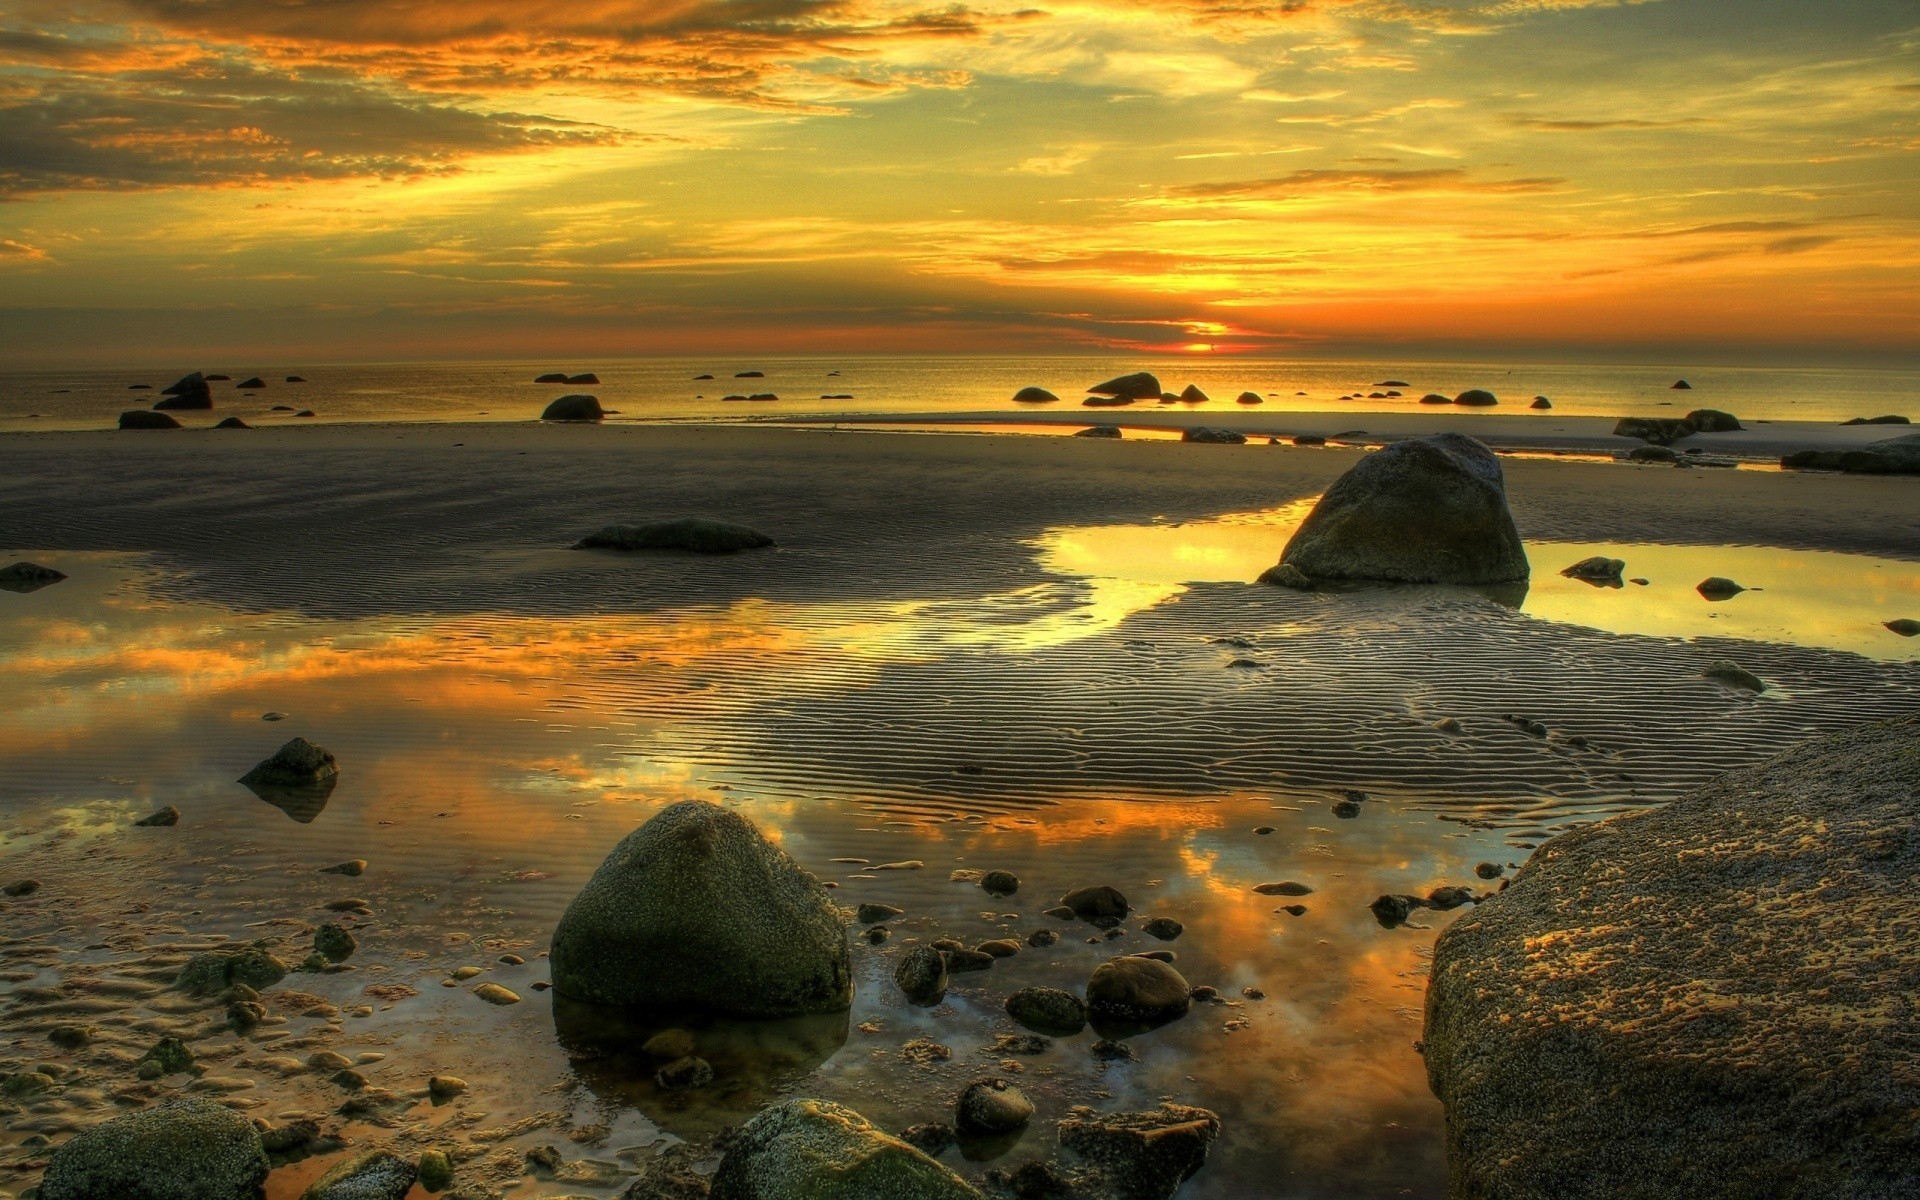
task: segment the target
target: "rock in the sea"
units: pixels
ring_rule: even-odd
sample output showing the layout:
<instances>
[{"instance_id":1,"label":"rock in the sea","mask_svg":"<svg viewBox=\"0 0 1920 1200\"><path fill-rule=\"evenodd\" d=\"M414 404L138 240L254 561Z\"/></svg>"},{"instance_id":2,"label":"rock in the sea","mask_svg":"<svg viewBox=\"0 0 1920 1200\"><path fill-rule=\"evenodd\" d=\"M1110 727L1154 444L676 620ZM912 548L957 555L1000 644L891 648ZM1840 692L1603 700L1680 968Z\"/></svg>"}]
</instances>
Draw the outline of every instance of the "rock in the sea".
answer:
<instances>
[{"instance_id":1,"label":"rock in the sea","mask_svg":"<svg viewBox=\"0 0 1920 1200\"><path fill-rule=\"evenodd\" d=\"M1446 1106L1452 1195L1530 1200L1690 1200L1793 1195L1798 1200L1854 1200L1914 1195L1920 1186L1920 1014L1920 963L1910 936L1919 921L1920 719L1908 717L1806 744L1756 767L1730 773L1663 807L1620 816L1547 841L1506 888L1446 929L1436 947L1426 1006L1426 1063L1433 1090Z\"/></svg>"},{"instance_id":2,"label":"rock in the sea","mask_svg":"<svg viewBox=\"0 0 1920 1200\"><path fill-rule=\"evenodd\" d=\"M1095 1021L1133 1022L1160 1024L1185 1016L1191 1004L1191 990L1186 980L1171 966L1158 960L1127 956L1112 958L1095 970L1086 988L1086 1002L1089 1015Z\"/></svg>"},{"instance_id":3,"label":"rock in the sea","mask_svg":"<svg viewBox=\"0 0 1920 1200\"><path fill-rule=\"evenodd\" d=\"M542 413L541 420L546 421L577 422L590 422L602 420L606 413L595 396L584 394L570 394L558 398L551 402Z\"/></svg>"},{"instance_id":4,"label":"rock in the sea","mask_svg":"<svg viewBox=\"0 0 1920 1200\"><path fill-rule=\"evenodd\" d=\"M1696 432L1694 426L1683 418L1622 418L1617 422L1613 432L1615 436L1637 438L1654 445L1665 446L1690 436Z\"/></svg>"},{"instance_id":5,"label":"rock in the sea","mask_svg":"<svg viewBox=\"0 0 1920 1200\"><path fill-rule=\"evenodd\" d=\"M1219 1116L1208 1109L1163 1102L1157 1110L1104 1114L1079 1106L1057 1124L1058 1145L1082 1194L1102 1200L1170 1200L1184 1182L1200 1170L1221 1127Z\"/></svg>"},{"instance_id":6,"label":"rock in the sea","mask_svg":"<svg viewBox=\"0 0 1920 1200\"><path fill-rule=\"evenodd\" d=\"M1840 424L1848 426L1871 425L1908 425L1912 423L1910 418L1903 415L1883 415L1870 418L1852 418Z\"/></svg>"},{"instance_id":7,"label":"rock in the sea","mask_svg":"<svg viewBox=\"0 0 1920 1200\"><path fill-rule=\"evenodd\" d=\"M1082 400L1083 406L1092 407L1118 407L1132 405L1135 401L1134 397L1122 396L1090 396Z\"/></svg>"},{"instance_id":8,"label":"rock in the sea","mask_svg":"<svg viewBox=\"0 0 1920 1200\"><path fill-rule=\"evenodd\" d=\"M168 805L145 817L134 822L135 827L169 827L178 825L181 815L180 811L176 806Z\"/></svg>"},{"instance_id":9,"label":"rock in the sea","mask_svg":"<svg viewBox=\"0 0 1920 1200\"><path fill-rule=\"evenodd\" d=\"M1705 598L1711 601L1723 601L1748 590L1731 579L1716 576L1705 579L1696 586L1696 591Z\"/></svg>"},{"instance_id":10,"label":"rock in the sea","mask_svg":"<svg viewBox=\"0 0 1920 1200\"><path fill-rule=\"evenodd\" d=\"M704 801L689 800L668 807L623 839L568 907L553 936L550 952L551 981L562 995L594 1003L662 1008L687 1007L742 1016L770 1017L843 1010L851 1003L852 979L845 926L826 889L741 815Z\"/></svg>"},{"instance_id":11,"label":"rock in the sea","mask_svg":"<svg viewBox=\"0 0 1920 1200\"><path fill-rule=\"evenodd\" d=\"M255 390L264 389L267 385L262 378L254 376L235 384L236 389L243 390Z\"/></svg>"},{"instance_id":12,"label":"rock in the sea","mask_svg":"<svg viewBox=\"0 0 1920 1200\"><path fill-rule=\"evenodd\" d=\"M1703 677L1733 687L1757 693L1766 691L1766 684L1759 677L1730 660L1717 660L1702 672Z\"/></svg>"},{"instance_id":13,"label":"rock in the sea","mask_svg":"<svg viewBox=\"0 0 1920 1200\"><path fill-rule=\"evenodd\" d=\"M298 384L308 382L304 377L297 375L289 375L284 378L285 382L289 384Z\"/></svg>"},{"instance_id":14,"label":"rock in the sea","mask_svg":"<svg viewBox=\"0 0 1920 1200\"><path fill-rule=\"evenodd\" d=\"M249 429L254 428L237 416L230 416L215 424L214 429Z\"/></svg>"},{"instance_id":15,"label":"rock in the sea","mask_svg":"<svg viewBox=\"0 0 1920 1200\"><path fill-rule=\"evenodd\" d=\"M1890 631L1904 637L1911 637L1920 636L1920 620L1903 618L1889 621L1884 623L1884 627Z\"/></svg>"},{"instance_id":16,"label":"rock in the sea","mask_svg":"<svg viewBox=\"0 0 1920 1200\"><path fill-rule=\"evenodd\" d=\"M1697 409L1688 413L1684 420L1697 431L1707 433L1742 431L1744 427L1738 418L1732 414L1720 410L1708 409Z\"/></svg>"},{"instance_id":17,"label":"rock in the sea","mask_svg":"<svg viewBox=\"0 0 1920 1200\"><path fill-rule=\"evenodd\" d=\"M548 372L540 375L535 378L534 382L538 384L565 384L569 381L567 374L562 372Z\"/></svg>"},{"instance_id":18,"label":"rock in the sea","mask_svg":"<svg viewBox=\"0 0 1920 1200\"><path fill-rule=\"evenodd\" d=\"M1477 440L1454 432L1397 442L1361 460L1330 487L1284 549L1281 561L1311 580L1338 579L1422 583L1485 584L1526 580L1529 565L1507 504L1501 467L1493 453Z\"/></svg>"},{"instance_id":19,"label":"rock in the sea","mask_svg":"<svg viewBox=\"0 0 1920 1200\"><path fill-rule=\"evenodd\" d=\"M1529 407L1534 410L1551 410L1553 407L1551 400L1547 397L1543 396L1536 396Z\"/></svg>"},{"instance_id":20,"label":"rock in the sea","mask_svg":"<svg viewBox=\"0 0 1920 1200\"><path fill-rule=\"evenodd\" d=\"M1633 449L1627 456L1628 461L1635 462L1674 464L1679 457L1676 451L1664 446L1648 445Z\"/></svg>"},{"instance_id":21,"label":"rock in the sea","mask_svg":"<svg viewBox=\"0 0 1920 1200\"><path fill-rule=\"evenodd\" d=\"M1610 584L1622 587L1625 561L1603 556L1592 556L1581 560L1562 570L1561 574L1566 577L1596 584Z\"/></svg>"},{"instance_id":22,"label":"rock in the sea","mask_svg":"<svg viewBox=\"0 0 1920 1200\"><path fill-rule=\"evenodd\" d=\"M1076 996L1058 988L1035 986L1022 989L1009 996L1005 1004L1008 1015L1021 1025L1038 1033L1061 1037L1072 1036L1084 1029L1087 1019L1086 1005Z\"/></svg>"},{"instance_id":23,"label":"rock in the sea","mask_svg":"<svg viewBox=\"0 0 1920 1200\"><path fill-rule=\"evenodd\" d=\"M1257 581L1264 584L1302 591L1314 590L1314 581L1296 566L1282 562L1264 572Z\"/></svg>"},{"instance_id":24,"label":"rock in the sea","mask_svg":"<svg viewBox=\"0 0 1920 1200\"><path fill-rule=\"evenodd\" d=\"M892 905L875 902L867 902L859 905L856 911L856 919L860 924L867 925L876 924L903 915L904 910Z\"/></svg>"},{"instance_id":25,"label":"rock in the sea","mask_svg":"<svg viewBox=\"0 0 1920 1200\"><path fill-rule=\"evenodd\" d=\"M270 1168L258 1129L241 1114L206 1099L190 1098L119 1116L83 1131L54 1150L39 1188L39 1200L254 1200Z\"/></svg>"},{"instance_id":26,"label":"rock in the sea","mask_svg":"<svg viewBox=\"0 0 1920 1200\"><path fill-rule=\"evenodd\" d=\"M1258 405L1263 404L1263 398L1257 393L1249 391L1244 391L1236 397L1236 403L1243 405Z\"/></svg>"},{"instance_id":27,"label":"rock in the sea","mask_svg":"<svg viewBox=\"0 0 1920 1200\"><path fill-rule=\"evenodd\" d=\"M1691 390L1692 386L1688 381L1681 379L1671 385L1671 389L1676 390Z\"/></svg>"},{"instance_id":28,"label":"rock in the sea","mask_svg":"<svg viewBox=\"0 0 1920 1200\"><path fill-rule=\"evenodd\" d=\"M979 880L981 888L991 894L1001 896L1012 895L1018 892L1020 885L1019 879L1012 872L998 869L985 872Z\"/></svg>"},{"instance_id":29,"label":"rock in the sea","mask_svg":"<svg viewBox=\"0 0 1920 1200\"><path fill-rule=\"evenodd\" d=\"M1005 1134L1023 1128L1032 1117L1034 1106L1017 1086L1004 1079L996 1077L974 1081L962 1091L956 1103L956 1128L963 1133L984 1134Z\"/></svg>"},{"instance_id":30,"label":"rock in the sea","mask_svg":"<svg viewBox=\"0 0 1920 1200\"><path fill-rule=\"evenodd\" d=\"M23 594L30 593L68 578L62 572L30 562L16 561L0 569L0 590Z\"/></svg>"},{"instance_id":31,"label":"rock in the sea","mask_svg":"<svg viewBox=\"0 0 1920 1200\"><path fill-rule=\"evenodd\" d=\"M180 429L181 424L167 413L148 410L131 410L121 414L118 420L118 428L125 430Z\"/></svg>"},{"instance_id":32,"label":"rock in the sea","mask_svg":"<svg viewBox=\"0 0 1920 1200\"><path fill-rule=\"evenodd\" d=\"M337 923L325 922L316 927L313 942L315 951L332 962L343 962L354 954L358 947L357 941L349 931Z\"/></svg>"},{"instance_id":33,"label":"rock in the sea","mask_svg":"<svg viewBox=\"0 0 1920 1200\"><path fill-rule=\"evenodd\" d=\"M1435 393L1428 393L1420 398L1419 403L1426 405L1445 405L1453 403L1453 399L1443 394Z\"/></svg>"},{"instance_id":34,"label":"rock in the sea","mask_svg":"<svg viewBox=\"0 0 1920 1200\"><path fill-rule=\"evenodd\" d=\"M236 985L243 985L256 991L264 990L278 984L288 973L287 965L271 953L257 947L210 951L195 955L186 963L175 980L175 986L195 997L212 997Z\"/></svg>"},{"instance_id":35,"label":"rock in the sea","mask_svg":"<svg viewBox=\"0 0 1920 1200\"><path fill-rule=\"evenodd\" d=\"M774 540L748 527L701 518L681 518L638 525L617 525L607 526L581 539L573 548L580 549L598 548L622 550L681 550L709 555L775 546Z\"/></svg>"},{"instance_id":36,"label":"rock in the sea","mask_svg":"<svg viewBox=\"0 0 1920 1200\"><path fill-rule=\"evenodd\" d=\"M1143 932L1159 940L1175 940L1185 931L1181 922L1167 917L1157 917L1149 920L1141 927Z\"/></svg>"},{"instance_id":37,"label":"rock in the sea","mask_svg":"<svg viewBox=\"0 0 1920 1200\"><path fill-rule=\"evenodd\" d=\"M1214 427L1196 427L1187 428L1183 433L1181 441L1206 444L1245 444L1247 440L1244 435L1236 431Z\"/></svg>"},{"instance_id":38,"label":"rock in the sea","mask_svg":"<svg viewBox=\"0 0 1920 1200\"><path fill-rule=\"evenodd\" d=\"M566 376L565 383L569 385L599 385L601 381L595 373L590 372Z\"/></svg>"},{"instance_id":39,"label":"rock in the sea","mask_svg":"<svg viewBox=\"0 0 1920 1200\"><path fill-rule=\"evenodd\" d=\"M1176 398L1181 402L1192 404L1206 403L1210 401L1208 394L1194 384L1188 384Z\"/></svg>"},{"instance_id":40,"label":"rock in the sea","mask_svg":"<svg viewBox=\"0 0 1920 1200\"><path fill-rule=\"evenodd\" d=\"M333 754L301 737L295 737L287 742L272 756L258 764L238 781L249 786L286 786L311 785L338 775L337 763Z\"/></svg>"},{"instance_id":41,"label":"rock in the sea","mask_svg":"<svg viewBox=\"0 0 1920 1200\"><path fill-rule=\"evenodd\" d=\"M419 1175L415 1163L389 1151L376 1149L364 1152L337 1164L318 1179L301 1196L301 1200L403 1200Z\"/></svg>"},{"instance_id":42,"label":"rock in the sea","mask_svg":"<svg viewBox=\"0 0 1920 1200\"><path fill-rule=\"evenodd\" d=\"M1163 390L1157 378L1150 373L1141 372L1112 379L1086 389L1089 394L1097 396L1109 396L1128 399L1158 399Z\"/></svg>"},{"instance_id":43,"label":"rock in the sea","mask_svg":"<svg viewBox=\"0 0 1920 1200\"><path fill-rule=\"evenodd\" d=\"M894 977L896 984L912 1003L923 1005L936 1004L943 998L949 983L947 960L943 952L930 946L915 946L904 954L895 969Z\"/></svg>"},{"instance_id":44,"label":"rock in the sea","mask_svg":"<svg viewBox=\"0 0 1920 1200\"><path fill-rule=\"evenodd\" d=\"M1096 885L1074 889L1062 897L1061 904L1079 918L1096 924L1103 923L1116 924L1127 916L1130 906L1125 896L1115 888L1105 885Z\"/></svg>"},{"instance_id":45,"label":"rock in the sea","mask_svg":"<svg viewBox=\"0 0 1920 1200\"><path fill-rule=\"evenodd\" d=\"M1021 388L1013 397L1013 401L1017 403L1054 403L1060 399L1057 395L1043 388L1035 386Z\"/></svg>"},{"instance_id":46,"label":"rock in the sea","mask_svg":"<svg viewBox=\"0 0 1920 1200\"><path fill-rule=\"evenodd\" d=\"M1452 402L1456 405L1470 407L1483 407L1496 406L1498 402L1497 397L1489 391L1482 389L1469 389L1454 397Z\"/></svg>"},{"instance_id":47,"label":"rock in the sea","mask_svg":"<svg viewBox=\"0 0 1920 1200\"><path fill-rule=\"evenodd\" d=\"M182 378L163 390L164 398L153 406L154 410L207 410L214 406L207 378L197 371Z\"/></svg>"},{"instance_id":48,"label":"rock in the sea","mask_svg":"<svg viewBox=\"0 0 1920 1200\"><path fill-rule=\"evenodd\" d=\"M746 1124L729 1144L712 1181L711 1200L981 1200L981 1194L957 1175L916 1148L879 1130L851 1109L822 1100L794 1098L766 1109Z\"/></svg>"},{"instance_id":49,"label":"rock in the sea","mask_svg":"<svg viewBox=\"0 0 1920 1200\"><path fill-rule=\"evenodd\" d=\"M1110 425L1097 425L1076 432L1071 436L1083 438L1121 439L1124 435L1119 427Z\"/></svg>"}]
</instances>

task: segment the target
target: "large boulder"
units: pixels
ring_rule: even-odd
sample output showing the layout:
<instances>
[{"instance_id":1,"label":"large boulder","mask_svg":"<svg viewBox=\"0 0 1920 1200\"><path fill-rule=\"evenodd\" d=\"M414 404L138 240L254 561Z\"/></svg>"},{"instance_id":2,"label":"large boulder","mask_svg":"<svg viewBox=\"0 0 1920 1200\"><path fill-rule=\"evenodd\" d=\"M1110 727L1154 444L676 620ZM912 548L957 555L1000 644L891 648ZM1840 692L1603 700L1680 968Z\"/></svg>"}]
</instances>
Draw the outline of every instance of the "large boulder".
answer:
<instances>
[{"instance_id":1,"label":"large boulder","mask_svg":"<svg viewBox=\"0 0 1920 1200\"><path fill-rule=\"evenodd\" d=\"M773 539L746 526L700 518L680 518L637 525L610 525L588 535L575 544L574 549L659 550L681 550L698 553L719 554L774 546Z\"/></svg>"},{"instance_id":2,"label":"large boulder","mask_svg":"<svg viewBox=\"0 0 1920 1200\"><path fill-rule=\"evenodd\" d=\"M1920 920L1920 718L1908 717L1806 744L1757 767L1728 774L1666 806L1613 819L1549 840L1502 892L1467 912L1439 938L1428 991L1425 1038L1429 1082L1446 1107L1452 1196L1569 1200L1629 1196L1647 1200L1790 1196L1803 1200L1855 1200L1920 1195L1920 957L1912 949Z\"/></svg>"},{"instance_id":3,"label":"large boulder","mask_svg":"<svg viewBox=\"0 0 1920 1200\"><path fill-rule=\"evenodd\" d=\"M39 1200L255 1200L270 1166L257 1128L241 1114L209 1100L193 1098L121 1115L80 1133L54 1151L39 1188Z\"/></svg>"},{"instance_id":4,"label":"large boulder","mask_svg":"<svg viewBox=\"0 0 1920 1200\"><path fill-rule=\"evenodd\" d=\"M167 413L148 410L131 410L122 413L118 419L118 428L124 430L181 429L180 423Z\"/></svg>"},{"instance_id":5,"label":"large boulder","mask_svg":"<svg viewBox=\"0 0 1920 1200\"><path fill-rule=\"evenodd\" d=\"M817 1099L791 1099L767 1109L746 1124L730 1143L712 1180L711 1200L980 1200L981 1194L959 1176L914 1147L879 1130L850 1108Z\"/></svg>"},{"instance_id":6,"label":"large boulder","mask_svg":"<svg viewBox=\"0 0 1920 1200\"><path fill-rule=\"evenodd\" d=\"M1498 405L1497 397L1489 391L1482 389L1469 389L1457 395L1453 400L1454 405L1469 407L1489 407Z\"/></svg>"},{"instance_id":7,"label":"large boulder","mask_svg":"<svg viewBox=\"0 0 1920 1200\"><path fill-rule=\"evenodd\" d=\"M546 421L577 422L593 422L602 420L606 413L595 396L584 394L570 394L558 398L551 402L542 413L541 420Z\"/></svg>"},{"instance_id":8,"label":"large boulder","mask_svg":"<svg viewBox=\"0 0 1920 1200\"><path fill-rule=\"evenodd\" d=\"M749 1017L771 1017L844 1010L852 1003L852 979L845 926L825 887L739 814L704 801L690 799L664 810L621 841L568 907L553 936L550 954L551 979L562 995L598 1004L687 1009Z\"/></svg>"},{"instance_id":9,"label":"large boulder","mask_svg":"<svg viewBox=\"0 0 1920 1200\"><path fill-rule=\"evenodd\" d=\"M1095 970L1086 988L1086 1004L1089 1015L1095 1022L1108 1023L1158 1025L1185 1016L1191 1004L1191 989L1184 977L1170 965L1159 960L1130 956L1112 958Z\"/></svg>"},{"instance_id":10,"label":"large boulder","mask_svg":"<svg viewBox=\"0 0 1920 1200\"><path fill-rule=\"evenodd\" d=\"M1796 451L1782 458L1782 467L1789 469L1822 469L1864 474L1920 474L1920 433L1870 443L1862 448Z\"/></svg>"},{"instance_id":11,"label":"large boulder","mask_svg":"<svg viewBox=\"0 0 1920 1200\"><path fill-rule=\"evenodd\" d=\"M213 401L207 378L195 371L163 389L164 398L152 406L156 410L204 410L213 408Z\"/></svg>"},{"instance_id":12,"label":"large boulder","mask_svg":"<svg viewBox=\"0 0 1920 1200\"><path fill-rule=\"evenodd\" d=\"M1090 395L1107 396L1132 400L1143 399L1158 399L1162 394L1162 388L1156 377L1146 371L1119 377L1085 389Z\"/></svg>"},{"instance_id":13,"label":"large boulder","mask_svg":"<svg viewBox=\"0 0 1920 1200\"><path fill-rule=\"evenodd\" d=\"M1170 1200L1185 1181L1200 1170L1222 1126L1218 1115L1207 1109L1165 1102L1157 1110L1104 1114L1085 1107L1075 1107L1057 1126L1058 1145L1079 1194L1106 1200Z\"/></svg>"},{"instance_id":14,"label":"large boulder","mask_svg":"<svg viewBox=\"0 0 1920 1200\"><path fill-rule=\"evenodd\" d=\"M1688 413L1684 420L1698 432L1710 433L1742 431L1744 427L1738 418L1732 414L1720 410L1708 409L1697 409Z\"/></svg>"},{"instance_id":15,"label":"large boulder","mask_svg":"<svg viewBox=\"0 0 1920 1200\"><path fill-rule=\"evenodd\" d=\"M1493 453L1478 440L1454 432L1398 442L1361 460L1329 488L1285 548L1280 561L1312 579L1365 580L1417 583L1482 584L1522 581L1529 577L1529 565L1507 504L1501 467Z\"/></svg>"}]
</instances>

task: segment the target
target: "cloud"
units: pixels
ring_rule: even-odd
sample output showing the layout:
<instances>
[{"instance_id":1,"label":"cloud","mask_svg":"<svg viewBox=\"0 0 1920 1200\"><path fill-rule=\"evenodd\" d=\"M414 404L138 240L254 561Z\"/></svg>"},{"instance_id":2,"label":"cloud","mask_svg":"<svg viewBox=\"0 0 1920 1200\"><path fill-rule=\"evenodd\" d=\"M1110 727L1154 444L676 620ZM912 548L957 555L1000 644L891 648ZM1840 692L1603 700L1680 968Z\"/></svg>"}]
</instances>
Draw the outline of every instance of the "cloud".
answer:
<instances>
[{"instance_id":1,"label":"cloud","mask_svg":"<svg viewBox=\"0 0 1920 1200\"><path fill-rule=\"evenodd\" d=\"M1548 177L1495 180L1476 179L1462 167L1402 170L1305 169L1275 178L1190 184L1165 189L1168 195L1205 199L1284 198L1322 192L1354 191L1388 193L1423 192L1462 192L1508 194L1554 192L1567 181Z\"/></svg>"},{"instance_id":2,"label":"cloud","mask_svg":"<svg viewBox=\"0 0 1920 1200\"><path fill-rule=\"evenodd\" d=\"M1626 130L1661 130L1706 124L1706 119L1696 117L1661 120L1633 118L1598 119L1554 119L1517 115L1507 118L1512 124L1547 132L1578 133Z\"/></svg>"}]
</instances>

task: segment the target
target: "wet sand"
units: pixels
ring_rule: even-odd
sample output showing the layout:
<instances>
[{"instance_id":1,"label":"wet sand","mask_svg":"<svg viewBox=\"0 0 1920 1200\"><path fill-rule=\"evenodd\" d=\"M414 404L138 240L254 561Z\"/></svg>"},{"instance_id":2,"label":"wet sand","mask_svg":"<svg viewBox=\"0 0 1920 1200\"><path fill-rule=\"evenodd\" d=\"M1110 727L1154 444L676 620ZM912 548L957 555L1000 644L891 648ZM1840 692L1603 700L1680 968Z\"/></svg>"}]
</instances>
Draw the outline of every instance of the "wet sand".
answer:
<instances>
[{"instance_id":1,"label":"wet sand","mask_svg":"<svg viewBox=\"0 0 1920 1200\"><path fill-rule=\"evenodd\" d=\"M1443 1196L1441 1119L1416 1048L1426 963L1443 911L1384 929L1366 909L1376 894L1475 886L1478 862L1516 865L1551 832L1654 801L1817 732L1920 708L1919 648L1878 623L1920 613L1920 511L1912 481L1509 460L1509 491L1537 576L1528 597L1434 588L1300 595L1244 582L1354 451L744 429L488 425L0 437L3 547L72 576L30 595L1 594L0 883L32 876L40 891L0 902L0 1074L45 1062L63 1069L54 1092L0 1102L0 1195L32 1185L51 1143L127 1107L182 1088L212 1094L276 1125L307 1115L349 1145L452 1146L477 1194L609 1196L667 1140L705 1138L780 1093L846 1101L889 1129L948 1117L958 1088L985 1073L1019 1078L1041 1115L1019 1144L951 1150L944 1161L969 1174L1043 1153L1066 1106L1145 1107L1164 1095L1218 1109L1226 1133L1182 1197ZM721 1079L701 1093L661 1093L627 1031L553 1001L541 956L559 911L617 839L663 805L695 795L738 805L851 905L874 899L906 909L882 945L855 936L856 1006L844 1019L694 1030ZM1177 968L1225 999L1131 1042L1135 1062L1094 1059L1090 1033L1017 1054L1001 1001L1028 983L1077 988L1108 954L1159 948L1137 918L1181 920ZM347 919L362 947L340 970L294 974L265 994L270 1020L244 1035L165 986L193 948L264 938L295 962L325 919ZM598 524L685 513L738 519L776 537L779 550L711 559L566 551ZM899 953L941 935L973 942L1048 928L1062 939L964 976L939 1008L908 1006L889 980ZM278 808L231 781L296 732L340 755L342 779L318 806ZM1068 887L1118 885L1137 908L1120 939L1042 915ZM1568 590L1553 572L1599 545L1645 566L1647 588ZM164 1031L186 1037L205 1072L142 1082L130 1065ZM1758 698L1698 678L1716 658L1733 657L1775 686ZM306 1060L324 1049L359 1062L373 1095L353 1097ZM268 1194L289 1200L338 1154L331 1150L277 1169ZM1715 609L1689 591L1711 573L1763 588ZM999 867L1022 877L1017 895L994 899L954 873ZM1282 879L1309 884L1300 916L1254 886ZM423 1093L434 1072L466 1078L469 1092L437 1107ZM73 1020L96 1027L92 1046L66 1051L46 1034ZM525 1154L551 1143L572 1166L529 1174ZM471 991L481 981L510 987L522 1002L496 1008ZM130 827L163 803L182 809L176 828ZM922 1065L904 1054L922 1036L952 1052ZM1348 789L1368 794L1357 818L1332 812ZM318 873L353 857L371 864L358 878ZM1820 577L1847 581L1848 597L1819 596Z\"/></svg>"}]
</instances>

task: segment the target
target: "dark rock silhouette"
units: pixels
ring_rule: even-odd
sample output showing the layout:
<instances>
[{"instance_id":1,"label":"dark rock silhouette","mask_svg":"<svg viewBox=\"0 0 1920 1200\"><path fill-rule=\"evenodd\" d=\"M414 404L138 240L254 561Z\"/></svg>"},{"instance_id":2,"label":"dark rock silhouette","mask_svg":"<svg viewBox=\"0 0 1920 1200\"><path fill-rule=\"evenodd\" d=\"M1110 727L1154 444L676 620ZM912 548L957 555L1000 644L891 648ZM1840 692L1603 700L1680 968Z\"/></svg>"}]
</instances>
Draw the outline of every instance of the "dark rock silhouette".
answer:
<instances>
[{"instance_id":1,"label":"dark rock silhouette","mask_svg":"<svg viewBox=\"0 0 1920 1200\"><path fill-rule=\"evenodd\" d=\"M542 413L541 420L546 421L577 422L594 422L602 419L606 413L595 396L583 394L570 394L558 398L550 403Z\"/></svg>"},{"instance_id":2,"label":"dark rock silhouette","mask_svg":"<svg viewBox=\"0 0 1920 1200\"><path fill-rule=\"evenodd\" d=\"M181 424L167 413L148 410L132 410L121 414L118 421L118 427L123 430L166 429L181 429Z\"/></svg>"},{"instance_id":3,"label":"dark rock silhouette","mask_svg":"<svg viewBox=\"0 0 1920 1200\"><path fill-rule=\"evenodd\" d=\"M610 525L588 535L575 544L574 549L654 550L681 550L706 554L732 553L742 550L775 546L772 538L744 526L700 518L681 518L638 525Z\"/></svg>"}]
</instances>

